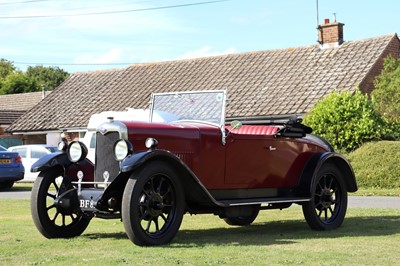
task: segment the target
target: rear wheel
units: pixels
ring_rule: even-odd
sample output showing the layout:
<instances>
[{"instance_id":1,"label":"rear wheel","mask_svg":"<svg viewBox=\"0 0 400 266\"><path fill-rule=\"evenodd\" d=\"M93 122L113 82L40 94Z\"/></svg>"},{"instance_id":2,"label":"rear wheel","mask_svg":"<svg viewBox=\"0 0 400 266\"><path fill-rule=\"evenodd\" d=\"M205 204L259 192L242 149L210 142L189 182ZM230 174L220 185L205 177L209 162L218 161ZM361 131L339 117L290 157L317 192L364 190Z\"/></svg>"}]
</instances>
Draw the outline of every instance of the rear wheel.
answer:
<instances>
[{"instance_id":1,"label":"rear wheel","mask_svg":"<svg viewBox=\"0 0 400 266\"><path fill-rule=\"evenodd\" d=\"M0 182L0 189L8 189L12 188L12 187L14 183L13 181L7 181L3 182Z\"/></svg>"},{"instance_id":2,"label":"rear wheel","mask_svg":"<svg viewBox=\"0 0 400 266\"><path fill-rule=\"evenodd\" d=\"M55 201L59 195L72 188L72 185L63 181L62 169L53 169L42 171L37 178L32 189L31 200L31 210L34 223L41 234L47 238L68 238L78 236L86 229L91 219L80 213L75 212L72 210L64 209L56 206Z\"/></svg>"},{"instance_id":3,"label":"rear wheel","mask_svg":"<svg viewBox=\"0 0 400 266\"><path fill-rule=\"evenodd\" d=\"M185 209L185 199L183 189L175 172L170 165L163 162L155 162L148 165L132 175L132 178L128 180L127 184L124 191L122 203L122 218L126 232L131 241L137 245L146 246L160 245L168 243L173 239L179 229Z\"/></svg>"},{"instance_id":4,"label":"rear wheel","mask_svg":"<svg viewBox=\"0 0 400 266\"><path fill-rule=\"evenodd\" d=\"M227 224L235 226L245 226L249 225L254 222L258 215L260 207L259 205L252 205L250 206L249 206L251 214L243 216L231 217L224 218L224 220Z\"/></svg>"},{"instance_id":5,"label":"rear wheel","mask_svg":"<svg viewBox=\"0 0 400 266\"><path fill-rule=\"evenodd\" d=\"M305 218L310 227L315 230L331 230L340 227L344 219L347 208L347 193L340 170L334 165L326 162L320 169L317 174L315 182L312 189L312 197L310 202L304 203L302 207Z\"/></svg>"}]
</instances>

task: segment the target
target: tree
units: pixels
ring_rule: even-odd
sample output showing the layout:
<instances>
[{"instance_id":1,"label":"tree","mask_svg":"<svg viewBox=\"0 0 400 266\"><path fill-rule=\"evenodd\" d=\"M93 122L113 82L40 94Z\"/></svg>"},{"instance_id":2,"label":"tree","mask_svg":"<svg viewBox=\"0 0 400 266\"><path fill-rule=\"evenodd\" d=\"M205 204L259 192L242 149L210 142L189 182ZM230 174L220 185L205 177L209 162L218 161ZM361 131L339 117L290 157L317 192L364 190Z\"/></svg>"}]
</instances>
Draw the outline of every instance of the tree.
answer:
<instances>
[{"instance_id":1,"label":"tree","mask_svg":"<svg viewBox=\"0 0 400 266\"><path fill-rule=\"evenodd\" d=\"M3 80L1 89L0 90L0 94L12 94L28 92L40 91L41 90L40 86L35 80L28 77L23 72L19 71L14 73L7 75L7 77Z\"/></svg>"},{"instance_id":2,"label":"tree","mask_svg":"<svg viewBox=\"0 0 400 266\"><path fill-rule=\"evenodd\" d=\"M6 77L10 74L14 73L14 72L16 69L12 62L5 59L0 59L0 90L2 86L2 83Z\"/></svg>"},{"instance_id":3,"label":"tree","mask_svg":"<svg viewBox=\"0 0 400 266\"><path fill-rule=\"evenodd\" d=\"M27 77L32 79L46 90L52 90L58 86L69 77L69 73L65 71L58 67L51 67L37 66L33 67L29 66L26 72Z\"/></svg>"},{"instance_id":4,"label":"tree","mask_svg":"<svg viewBox=\"0 0 400 266\"><path fill-rule=\"evenodd\" d=\"M18 71L12 62L1 58L0 63L0 94L8 94L28 92L41 91L43 87L46 90L52 90L58 86L69 77L69 73L65 71L58 67L45 67L41 66L29 67L26 72Z\"/></svg>"},{"instance_id":5,"label":"tree","mask_svg":"<svg viewBox=\"0 0 400 266\"><path fill-rule=\"evenodd\" d=\"M400 122L400 59L394 59L391 55L384 59L384 68L381 74L374 80L375 90L371 94L373 99L376 104L376 109L387 119L391 122Z\"/></svg>"},{"instance_id":6,"label":"tree","mask_svg":"<svg viewBox=\"0 0 400 266\"><path fill-rule=\"evenodd\" d=\"M384 119L375 111L374 106L372 102L367 95L362 94L358 89L355 93L349 91L343 92L334 92L329 95L318 102L304 118L304 123L313 128L313 133L317 134L328 140L335 149L349 151L353 150L366 142L376 139L380 139L385 133Z\"/></svg>"}]
</instances>

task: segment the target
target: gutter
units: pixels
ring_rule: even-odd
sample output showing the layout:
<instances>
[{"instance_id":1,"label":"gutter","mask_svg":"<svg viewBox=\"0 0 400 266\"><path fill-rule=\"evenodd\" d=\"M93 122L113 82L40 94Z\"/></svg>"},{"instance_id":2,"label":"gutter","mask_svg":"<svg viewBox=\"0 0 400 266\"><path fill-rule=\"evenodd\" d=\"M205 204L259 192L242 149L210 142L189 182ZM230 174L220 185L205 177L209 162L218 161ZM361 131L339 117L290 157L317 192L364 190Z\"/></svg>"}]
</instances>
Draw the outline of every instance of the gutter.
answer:
<instances>
[{"instance_id":1,"label":"gutter","mask_svg":"<svg viewBox=\"0 0 400 266\"><path fill-rule=\"evenodd\" d=\"M88 129L85 127L80 127L78 128L60 129L55 129L37 130L18 131L5 131L13 135L34 135L52 133L73 132L84 132Z\"/></svg>"}]
</instances>

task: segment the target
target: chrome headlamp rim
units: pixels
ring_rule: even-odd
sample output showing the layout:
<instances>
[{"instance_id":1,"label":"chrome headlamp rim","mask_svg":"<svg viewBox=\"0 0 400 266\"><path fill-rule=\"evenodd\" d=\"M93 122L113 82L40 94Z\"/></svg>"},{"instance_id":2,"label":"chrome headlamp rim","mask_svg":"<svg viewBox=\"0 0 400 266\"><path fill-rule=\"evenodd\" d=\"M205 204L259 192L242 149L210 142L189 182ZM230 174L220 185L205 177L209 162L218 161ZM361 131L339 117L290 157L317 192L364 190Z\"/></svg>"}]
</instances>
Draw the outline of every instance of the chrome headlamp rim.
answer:
<instances>
[{"instance_id":1,"label":"chrome headlamp rim","mask_svg":"<svg viewBox=\"0 0 400 266\"><path fill-rule=\"evenodd\" d=\"M131 154L133 153L133 146L128 140L122 139L120 139L116 141L113 148L114 154L114 156L117 161L121 161L123 160Z\"/></svg>"},{"instance_id":2,"label":"chrome headlamp rim","mask_svg":"<svg viewBox=\"0 0 400 266\"><path fill-rule=\"evenodd\" d=\"M72 141L68 146L67 151L67 155L69 160L74 163L78 162L86 158L88 151L86 145L81 142L77 141Z\"/></svg>"}]
</instances>

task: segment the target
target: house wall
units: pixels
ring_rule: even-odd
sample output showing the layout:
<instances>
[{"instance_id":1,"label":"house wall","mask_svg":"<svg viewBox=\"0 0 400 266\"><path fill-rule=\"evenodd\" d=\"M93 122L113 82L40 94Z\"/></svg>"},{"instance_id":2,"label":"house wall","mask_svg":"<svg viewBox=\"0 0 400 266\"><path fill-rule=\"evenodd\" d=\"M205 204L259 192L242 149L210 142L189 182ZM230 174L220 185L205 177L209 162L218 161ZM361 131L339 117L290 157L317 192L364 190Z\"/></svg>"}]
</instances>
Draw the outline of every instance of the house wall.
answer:
<instances>
[{"instance_id":1,"label":"house wall","mask_svg":"<svg viewBox=\"0 0 400 266\"><path fill-rule=\"evenodd\" d=\"M20 145L22 144L22 137L11 135L6 133L5 130L9 125L0 125L0 145L6 148L13 146Z\"/></svg>"},{"instance_id":2,"label":"house wall","mask_svg":"<svg viewBox=\"0 0 400 266\"><path fill-rule=\"evenodd\" d=\"M24 145L33 144L46 144L46 134L39 134L37 135L23 135L23 143Z\"/></svg>"},{"instance_id":3,"label":"house wall","mask_svg":"<svg viewBox=\"0 0 400 266\"><path fill-rule=\"evenodd\" d=\"M389 55L390 55L395 58L399 58L400 56L400 42L397 36L392 39L387 47L383 52L379 58L360 84L359 85L362 92L370 94L373 91L374 87L374 81L377 76L382 72L384 59Z\"/></svg>"}]
</instances>

